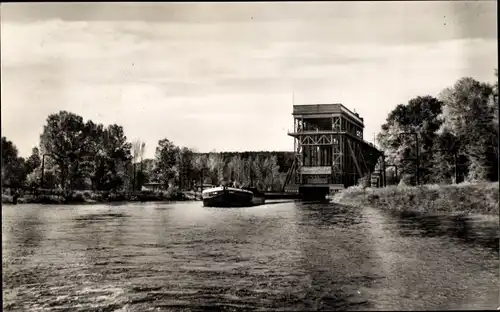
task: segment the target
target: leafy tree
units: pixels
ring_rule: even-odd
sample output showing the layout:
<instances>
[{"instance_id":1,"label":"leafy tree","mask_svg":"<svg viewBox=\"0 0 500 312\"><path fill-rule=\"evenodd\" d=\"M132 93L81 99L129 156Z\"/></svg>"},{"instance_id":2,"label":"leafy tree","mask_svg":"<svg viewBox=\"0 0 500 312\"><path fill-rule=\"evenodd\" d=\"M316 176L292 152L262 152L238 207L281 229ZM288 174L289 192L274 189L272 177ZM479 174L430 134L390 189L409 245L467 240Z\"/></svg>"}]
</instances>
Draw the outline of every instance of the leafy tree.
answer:
<instances>
[{"instance_id":1,"label":"leafy tree","mask_svg":"<svg viewBox=\"0 0 500 312\"><path fill-rule=\"evenodd\" d=\"M26 159L26 173L29 174L33 172L33 171L41 166L41 159L39 149L36 147L35 146L32 150L32 154Z\"/></svg>"},{"instance_id":2,"label":"leafy tree","mask_svg":"<svg viewBox=\"0 0 500 312\"><path fill-rule=\"evenodd\" d=\"M243 172L244 166L243 161L240 155L236 155L231 157L230 161L228 163L228 168L231 174L231 180L235 182L237 186L241 186L244 181L244 170Z\"/></svg>"},{"instance_id":3,"label":"leafy tree","mask_svg":"<svg viewBox=\"0 0 500 312\"><path fill-rule=\"evenodd\" d=\"M194 175L195 179L201 181L199 182L205 183L205 178L209 177L208 166L208 160L207 155L203 154L193 154L193 158L192 160L193 164L192 166L194 171Z\"/></svg>"},{"instance_id":4,"label":"leafy tree","mask_svg":"<svg viewBox=\"0 0 500 312\"><path fill-rule=\"evenodd\" d=\"M434 141L437 136L437 131L440 127L442 123L439 117L442 111L442 102L431 96L419 96L409 101L407 105L400 104L391 112L377 137L378 143L386 153L387 157L387 162L395 164L405 173L409 175L415 175L415 161L408 161L408 159L416 159L416 144L414 135L404 135L401 133L417 133L419 143L420 177L422 182L427 183L432 177L432 166L430 165L435 153L434 148Z\"/></svg>"},{"instance_id":5,"label":"leafy tree","mask_svg":"<svg viewBox=\"0 0 500 312\"><path fill-rule=\"evenodd\" d=\"M144 159L139 163L138 170L137 172L136 170L136 182L137 186L136 190L141 190L144 185L152 181L154 177L155 165L155 160L153 159ZM130 186L132 186L133 180L133 166L131 166L130 170L130 174L129 180Z\"/></svg>"},{"instance_id":6,"label":"leafy tree","mask_svg":"<svg viewBox=\"0 0 500 312\"><path fill-rule=\"evenodd\" d=\"M26 169L25 162L23 158L18 156L18 151L16 146L10 141L6 137L2 137L1 149L2 149L1 169L2 181L2 185L8 185L14 187L19 187L23 185L26 180Z\"/></svg>"},{"instance_id":7,"label":"leafy tree","mask_svg":"<svg viewBox=\"0 0 500 312\"><path fill-rule=\"evenodd\" d=\"M86 129L89 148L89 154L93 156L87 159L90 163L87 162L85 167L88 171L88 175L90 175L91 188L95 190L103 190L107 173L108 165L107 167L108 160L108 156L104 146L105 131L103 124L96 124L89 120L86 124L85 130Z\"/></svg>"},{"instance_id":8,"label":"leafy tree","mask_svg":"<svg viewBox=\"0 0 500 312\"><path fill-rule=\"evenodd\" d=\"M447 130L456 137L462 146L461 153L465 154L468 160L468 180L472 181L493 180L498 180L498 145L497 106L491 104L495 94L495 87L488 84L477 81L469 77L458 80L454 86L443 91L440 96L442 100L445 104L442 117L444 121L443 128Z\"/></svg>"},{"instance_id":9,"label":"leafy tree","mask_svg":"<svg viewBox=\"0 0 500 312\"><path fill-rule=\"evenodd\" d=\"M493 148L493 152L496 160L497 158L498 160L499 148L497 140L499 135L499 119L498 86L498 70L495 70L495 77L497 78L495 83L493 87L493 91L488 102L490 110L493 116L492 121L493 125L492 126L495 130L491 138L492 141L491 144ZM499 178L493 175L492 179L495 180Z\"/></svg>"},{"instance_id":10,"label":"leafy tree","mask_svg":"<svg viewBox=\"0 0 500 312\"><path fill-rule=\"evenodd\" d=\"M271 190L278 190L281 186L279 178L279 169L280 169L277 162L277 157L275 156L271 156L270 158L266 159L267 162L266 167L267 173L267 177L268 177L266 181L267 188Z\"/></svg>"},{"instance_id":11,"label":"leafy tree","mask_svg":"<svg viewBox=\"0 0 500 312\"><path fill-rule=\"evenodd\" d=\"M459 140L450 132L446 130L441 131L439 135L436 139L433 146L435 151L434 158L430 161L433 169L430 182L435 183L446 183L459 182L455 180L455 153L458 152L460 144Z\"/></svg>"},{"instance_id":12,"label":"leafy tree","mask_svg":"<svg viewBox=\"0 0 500 312\"><path fill-rule=\"evenodd\" d=\"M122 127L118 125L111 125L105 128L100 124L96 124L89 120L85 125L86 143L86 157L83 157L80 163L78 174L75 178L79 187L85 189L90 183L93 189L104 190L117 190L123 188L127 182L127 176L132 175L128 168L131 159L130 150L130 143L128 143Z\"/></svg>"},{"instance_id":13,"label":"leafy tree","mask_svg":"<svg viewBox=\"0 0 500 312\"><path fill-rule=\"evenodd\" d=\"M49 115L47 119L47 123L44 127L43 132L40 137L40 145L43 153L49 154L51 158L54 159L59 168L60 180L60 184L62 188L72 187L72 185L67 183L69 176L71 182L77 178L79 165L88 151L90 141L87 136L85 129L85 125L81 116L66 111L62 111L58 113Z\"/></svg>"},{"instance_id":14,"label":"leafy tree","mask_svg":"<svg viewBox=\"0 0 500 312\"><path fill-rule=\"evenodd\" d=\"M126 179L126 171L127 165L132 161L131 148L131 143L128 142L123 130L124 127L114 124L107 127L103 133L102 147L102 153L105 160L104 185L104 189L111 190L117 190L123 187Z\"/></svg>"},{"instance_id":15,"label":"leafy tree","mask_svg":"<svg viewBox=\"0 0 500 312\"><path fill-rule=\"evenodd\" d=\"M41 185L42 181L41 167L39 167L34 170L27 176L26 181L27 186L31 188L36 188L41 187L47 189L53 189L57 188L58 184L58 172L55 166L49 166L45 165L44 168L43 181L43 185Z\"/></svg>"},{"instance_id":16,"label":"leafy tree","mask_svg":"<svg viewBox=\"0 0 500 312\"><path fill-rule=\"evenodd\" d=\"M244 163L244 170L246 179L245 180L244 186L254 186L255 182L254 162L254 160L252 156L249 156Z\"/></svg>"},{"instance_id":17,"label":"leafy tree","mask_svg":"<svg viewBox=\"0 0 500 312\"><path fill-rule=\"evenodd\" d=\"M117 190L123 187L126 177L126 167L131 158L130 151L130 143L128 143L122 127L115 124L107 127L90 121L84 122L82 117L66 111L62 111L56 114L50 114L40 138L40 145L43 153L48 154L58 167L59 181L62 189L79 189L91 187L95 189L110 190Z\"/></svg>"},{"instance_id":18,"label":"leafy tree","mask_svg":"<svg viewBox=\"0 0 500 312\"><path fill-rule=\"evenodd\" d=\"M251 164L251 169L253 173L252 179L253 178L255 178L255 183L254 185L261 189L265 188L266 173L265 162L260 156L256 156Z\"/></svg>"},{"instance_id":19,"label":"leafy tree","mask_svg":"<svg viewBox=\"0 0 500 312\"><path fill-rule=\"evenodd\" d=\"M132 185L134 190L135 190L137 185L140 190L142 183L137 183L138 178L136 178L138 174L141 174L141 182L145 181L144 180L144 176L142 173L142 163L145 151L145 142L144 142L140 140L134 140L132 143L132 152L133 174L133 179ZM137 163L141 164L140 165L139 172L137 172Z\"/></svg>"},{"instance_id":20,"label":"leafy tree","mask_svg":"<svg viewBox=\"0 0 500 312\"><path fill-rule=\"evenodd\" d=\"M177 156L179 152L179 148L167 139L161 139L157 145L155 159L156 157L155 180L158 182L162 183L167 187L173 182L177 175L176 165L177 163Z\"/></svg>"},{"instance_id":21,"label":"leafy tree","mask_svg":"<svg viewBox=\"0 0 500 312\"><path fill-rule=\"evenodd\" d=\"M207 164L212 182L213 183L219 185L223 183L224 183L225 178L224 177L224 171L225 163L223 158L220 153L217 153L213 152L209 154Z\"/></svg>"},{"instance_id":22,"label":"leafy tree","mask_svg":"<svg viewBox=\"0 0 500 312\"><path fill-rule=\"evenodd\" d=\"M176 165L178 176L178 182L181 189L184 189L191 186L192 179L193 175L193 153L188 147L184 147L181 149L179 149L177 156Z\"/></svg>"}]
</instances>

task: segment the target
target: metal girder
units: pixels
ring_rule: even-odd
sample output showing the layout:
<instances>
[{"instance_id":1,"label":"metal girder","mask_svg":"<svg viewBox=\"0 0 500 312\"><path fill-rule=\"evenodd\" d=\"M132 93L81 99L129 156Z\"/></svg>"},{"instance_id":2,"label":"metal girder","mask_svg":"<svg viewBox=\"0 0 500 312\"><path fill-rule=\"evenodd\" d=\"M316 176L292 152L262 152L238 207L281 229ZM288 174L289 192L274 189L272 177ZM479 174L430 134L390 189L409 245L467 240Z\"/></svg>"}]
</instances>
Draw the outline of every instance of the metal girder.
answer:
<instances>
[{"instance_id":1,"label":"metal girder","mask_svg":"<svg viewBox=\"0 0 500 312\"><path fill-rule=\"evenodd\" d=\"M362 147L355 143L355 146L358 147L359 153L360 158L362 163L363 164L365 169L368 174L370 170L367 163L366 163L365 159L363 155L364 154L363 151Z\"/></svg>"},{"instance_id":2,"label":"metal girder","mask_svg":"<svg viewBox=\"0 0 500 312\"><path fill-rule=\"evenodd\" d=\"M295 174L296 158L294 158L294 159L291 166L288 171L286 176L282 190L283 191L285 191L285 188L289 183L292 179L294 174Z\"/></svg>"},{"instance_id":3,"label":"metal girder","mask_svg":"<svg viewBox=\"0 0 500 312\"><path fill-rule=\"evenodd\" d=\"M296 139L297 142L295 159L296 164L295 173L295 179L294 179L296 184L300 184L301 182L301 174L300 174L302 166L302 143L300 139Z\"/></svg>"},{"instance_id":4,"label":"metal girder","mask_svg":"<svg viewBox=\"0 0 500 312\"><path fill-rule=\"evenodd\" d=\"M341 124L341 117L332 117L332 130L337 131L342 131Z\"/></svg>"},{"instance_id":5,"label":"metal girder","mask_svg":"<svg viewBox=\"0 0 500 312\"><path fill-rule=\"evenodd\" d=\"M338 134L336 135L332 135L332 174L333 184L343 184L343 179L342 177L344 173L344 162L343 135Z\"/></svg>"},{"instance_id":6,"label":"metal girder","mask_svg":"<svg viewBox=\"0 0 500 312\"><path fill-rule=\"evenodd\" d=\"M296 185L304 185L306 182L301 174L303 165L304 147L323 146L331 147L331 159L330 157L332 171L330 183L348 186L356 182L356 175L361 177L372 172L380 161L380 157L381 153L372 145L342 128L342 117L332 116L332 129L328 131L303 132L299 131L293 135L295 137L294 144L295 157L294 162L287 175L285 183L291 186ZM346 155L347 152L352 155Z\"/></svg>"},{"instance_id":7,"label":"metal girder","mask_svg":"<svg viewBox=\"0 0 500 312\"><path fill-rule=\"evenodd\" d=\"M348 145L348 146L351 152L351 156L358 171L358 174L361 176L359 177L363 177L363 175L361 171L360 167L357 161L356 156L351 144L350 140L347 141Z\"/></svg>"},{"instance_id":8,"label":"metal girder","mask_svg":"<svg viewBox=\"0 0 500 312\"><path fill-rule=\"evenodd\" d=\"M331 136L326 135L322 134L324 135L305 135L301 137L300 138L300 144L305 146L318 145L331 145L332 143Z\"/></svg>"}]
</instances>

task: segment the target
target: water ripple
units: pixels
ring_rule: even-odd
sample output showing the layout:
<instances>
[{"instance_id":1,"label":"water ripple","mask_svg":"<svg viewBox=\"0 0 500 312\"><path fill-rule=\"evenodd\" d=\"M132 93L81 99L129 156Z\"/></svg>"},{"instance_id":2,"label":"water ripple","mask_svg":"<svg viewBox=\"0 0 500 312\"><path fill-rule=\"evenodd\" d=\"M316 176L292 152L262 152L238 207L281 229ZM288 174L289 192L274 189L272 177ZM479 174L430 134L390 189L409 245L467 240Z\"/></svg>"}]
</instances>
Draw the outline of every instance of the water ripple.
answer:
<instances>
[{"instance_id":1,"label":"water ripple","mask_svg":"<svg viewBox=\"0 0 500 312\"><path fill-rule=\"evenodd\" d=\"M4 311L185 311L354 310L465 309L495 309L498 301L498 224L469 216L441 217L390 214L367 208L354 208L326 203L279 202L269 205L246 209L204 209L197 203L184 203L101 206L49 206L23 205L4 207L2 223Z\"/></svg>"}]
</instances>

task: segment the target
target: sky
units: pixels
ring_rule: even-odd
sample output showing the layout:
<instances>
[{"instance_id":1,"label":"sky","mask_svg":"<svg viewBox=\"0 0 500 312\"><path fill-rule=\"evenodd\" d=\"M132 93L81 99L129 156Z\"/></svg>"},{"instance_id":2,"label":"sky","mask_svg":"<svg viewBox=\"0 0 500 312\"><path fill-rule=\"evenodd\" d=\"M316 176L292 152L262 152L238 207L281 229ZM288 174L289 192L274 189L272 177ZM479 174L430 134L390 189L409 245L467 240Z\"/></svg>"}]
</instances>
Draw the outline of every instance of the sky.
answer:
<instances>
[{"instance_id":1,"label":"sky","mask_svg":"<svg viewBox=\"0 0 500 312\"><path fill-rule=\"evenodd\" d=\"M494 82L494 71L498 66L496 1L308 2L258 2L122 3L1 3L1 132L18 147L21 156L28 156L38 141L48 115L64 109L105 125L116 123L123 126L129 140L140 139L146 143L146 157L152 157L159 139L167 138L177 145L190 147L200 152L217 151L293 151L293 140L286 132L293 129L292 104L340 103L364 117L366 140L371 141L395 106L419 95L437 95L442 89L453 85L457 79L467 76L483 81Z\"/></svg>"}]
</instances>

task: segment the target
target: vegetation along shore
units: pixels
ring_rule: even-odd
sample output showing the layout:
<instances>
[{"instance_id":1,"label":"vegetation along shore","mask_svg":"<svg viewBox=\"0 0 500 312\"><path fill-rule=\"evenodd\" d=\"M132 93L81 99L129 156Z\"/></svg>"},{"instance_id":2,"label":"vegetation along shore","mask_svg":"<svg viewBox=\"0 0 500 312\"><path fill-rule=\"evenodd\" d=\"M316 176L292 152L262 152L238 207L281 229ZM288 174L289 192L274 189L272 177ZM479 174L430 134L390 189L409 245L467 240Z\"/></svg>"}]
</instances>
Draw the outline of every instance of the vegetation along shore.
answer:
<instances>
[{"instance_id":1,"label":"vegetation along shore","mask_svg":"<svg viewBox=\"0 0 500 312\"><path fill-rule=\"evenodd\" d=\"M468 214L479 214L490 215L498 217L499 211L499 184L496 182L486 182L482 183L462 183L454 185L438 185L410 186L391 186L384 188L373 188L351 187L333 197L335 202L344 204L360 206L369 206L375 208L396 212L405 212L437 215L446 214L455 214L459 215Z\"/></svg>"}]
</instances>

